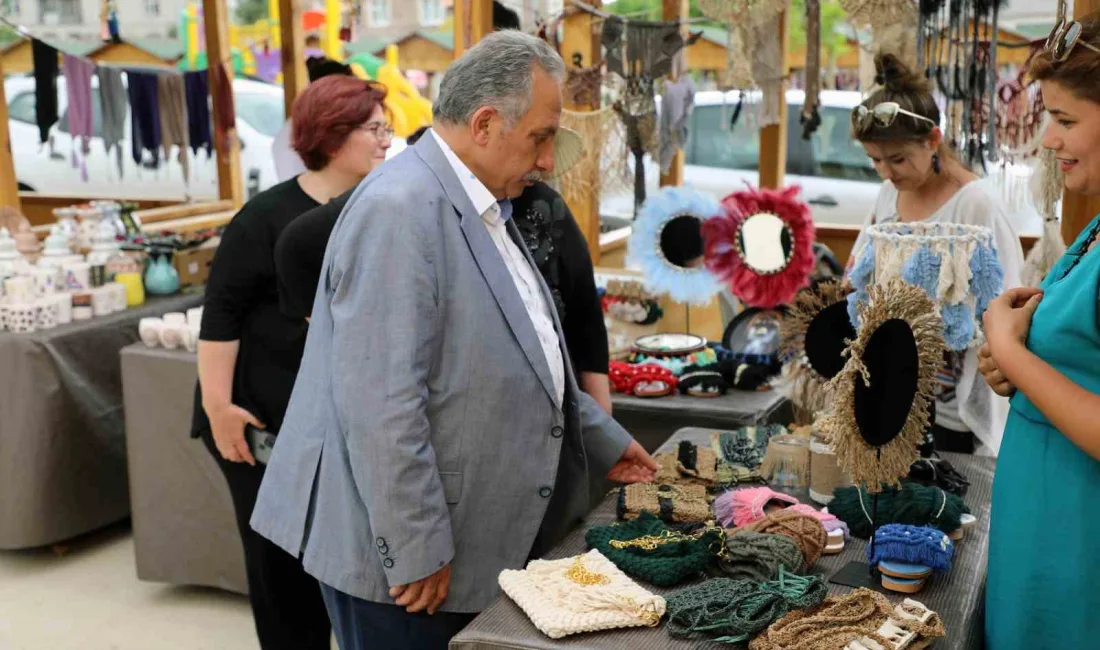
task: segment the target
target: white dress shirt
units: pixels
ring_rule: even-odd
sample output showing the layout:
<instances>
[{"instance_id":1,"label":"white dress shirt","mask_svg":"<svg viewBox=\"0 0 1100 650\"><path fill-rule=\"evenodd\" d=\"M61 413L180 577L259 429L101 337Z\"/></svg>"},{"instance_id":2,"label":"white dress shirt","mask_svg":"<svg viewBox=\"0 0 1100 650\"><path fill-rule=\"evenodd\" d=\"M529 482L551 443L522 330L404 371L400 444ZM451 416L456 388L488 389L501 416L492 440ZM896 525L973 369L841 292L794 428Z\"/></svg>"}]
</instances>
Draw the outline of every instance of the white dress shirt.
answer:
<instances>
[{"instance_id":1,"label":"white dress shirt","mask_svg":"<svg viewBox=\"0 0 1100 650\"><path fill-rule=\"evenodd\" d=\"M522 251L509 235L506 224L508 215L502 214L501 206L492 194L457 156L447 143L432 130L431 134L439 145L479 215L504 262L513 280L536 332L551 373L558 407L563 404L565 383L564 364L559 335L555 329L549 305L542 291L538 273L527 260Z\"/></svg>"}]
</instances>

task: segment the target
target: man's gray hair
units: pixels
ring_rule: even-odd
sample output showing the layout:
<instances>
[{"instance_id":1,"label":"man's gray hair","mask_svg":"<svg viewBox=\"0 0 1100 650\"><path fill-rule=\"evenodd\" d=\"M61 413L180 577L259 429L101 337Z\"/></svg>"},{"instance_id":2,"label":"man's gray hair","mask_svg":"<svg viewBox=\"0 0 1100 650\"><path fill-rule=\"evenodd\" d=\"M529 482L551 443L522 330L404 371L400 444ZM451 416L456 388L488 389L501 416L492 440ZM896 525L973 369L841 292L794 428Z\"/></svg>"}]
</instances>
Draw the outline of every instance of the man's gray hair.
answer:
<instances>
[{"instance_id":1,"label":"man's gray hair","mask_svg":"<svg viewBox=\"0 0 1100 650\"><path fill-rule=\"evenodd\" d=\"M448 67L441 82L438 97L433 107L433 116L436 122L447 124L466 124L476 111L486 105L494 108L513 126L530 108L533 100L532 77L536 65L559 83L564 78L565 66L560 56L543 40L516 30L503 30L489 34Z\"/></svg>"}]
</instances>

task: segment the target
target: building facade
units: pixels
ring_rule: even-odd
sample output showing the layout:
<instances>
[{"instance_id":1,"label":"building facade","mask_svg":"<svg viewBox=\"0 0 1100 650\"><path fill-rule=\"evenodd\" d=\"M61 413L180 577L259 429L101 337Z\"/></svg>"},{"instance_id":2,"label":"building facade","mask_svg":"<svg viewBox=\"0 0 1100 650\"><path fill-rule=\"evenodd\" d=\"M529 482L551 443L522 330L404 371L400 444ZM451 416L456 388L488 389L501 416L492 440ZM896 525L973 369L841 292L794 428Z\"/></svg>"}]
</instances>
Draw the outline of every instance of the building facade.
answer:
<instances>
[{"instance_id":1,"label":"building facade","mask_svg":"<svg viewBox=\"0 0 1100 650\"><path fill-rule=\"evenodd\" d=\"M0 7L4 7L5 18L9 21L26 27L29 32L45 40L86 41L98 40L102 37L101 0L0 0ZM123 0L116 3L121 34L124 38L143 39L177 39L180 12L187 0Z\"/></svg>"}]
</instances>

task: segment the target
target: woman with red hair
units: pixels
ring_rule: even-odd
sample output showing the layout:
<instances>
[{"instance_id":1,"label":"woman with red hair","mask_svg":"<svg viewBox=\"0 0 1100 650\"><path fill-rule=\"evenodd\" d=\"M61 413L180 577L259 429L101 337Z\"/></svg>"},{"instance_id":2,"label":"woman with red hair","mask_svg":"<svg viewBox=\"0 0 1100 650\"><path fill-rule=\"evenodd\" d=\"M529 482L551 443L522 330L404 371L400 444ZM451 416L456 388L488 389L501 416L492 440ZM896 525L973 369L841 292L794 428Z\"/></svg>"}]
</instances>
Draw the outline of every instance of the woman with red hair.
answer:
<instances>
[{"instance_id":1,"label":"woman with red hair","mask_svg":"<svg viewBox=\"0 0 1100 650\"><path fill-rule=\"evenodd\" d=\"M274 256L275 243L283 229L298 216L355 187L375 167L383 161L393 135L384 110L385 87L377 83L335 74L311 83L294 104L292 144L308 170L257 195L238 212L226 228L210 272L205 297L198 354L198 381L193 414L192 437L202 437L228 482L243 543L250 600L262 649L329 650L330 625L317 581L304 572L300 562L251 530L249 522L264 472L264 463L280 429L304 350L307 323L280 313Z\"/></svg>"}]
</instances>

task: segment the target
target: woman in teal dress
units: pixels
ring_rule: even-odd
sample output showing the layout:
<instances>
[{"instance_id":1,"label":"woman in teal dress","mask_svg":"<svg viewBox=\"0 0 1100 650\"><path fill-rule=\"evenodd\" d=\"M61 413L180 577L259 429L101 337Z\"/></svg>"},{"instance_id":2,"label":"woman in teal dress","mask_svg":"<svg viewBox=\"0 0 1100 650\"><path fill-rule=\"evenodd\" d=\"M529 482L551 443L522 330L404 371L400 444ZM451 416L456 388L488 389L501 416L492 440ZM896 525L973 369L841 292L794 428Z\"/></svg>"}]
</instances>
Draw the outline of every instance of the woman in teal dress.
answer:
<instances>
[{"instance_id":1,"label":"woman in teal dress","mask_svg":"<svg viewBox=\"0 0 1100 650\"><path fill-rule=\"evenodd\" d=\"M1013 397L994 480L986 594L986 643L988 650L1080 650L1100 648L1100 318L1100 251L1096 250L1100 216L1085 228L1038 289L1011 289L993 302L985 315L987 345L981 350L981 371L995 392ZM1082 20L1080 32L1071 24L1056 31L1031 66L1031 75L1040 80L1046 108L1052 119L1042 146L1054 150L1065 175L1065 188L1087 195L1100 197L1100 13Z\"/></svg>"}]
</instances>

